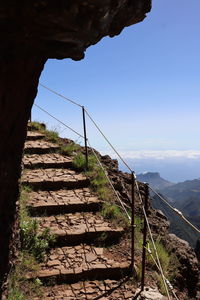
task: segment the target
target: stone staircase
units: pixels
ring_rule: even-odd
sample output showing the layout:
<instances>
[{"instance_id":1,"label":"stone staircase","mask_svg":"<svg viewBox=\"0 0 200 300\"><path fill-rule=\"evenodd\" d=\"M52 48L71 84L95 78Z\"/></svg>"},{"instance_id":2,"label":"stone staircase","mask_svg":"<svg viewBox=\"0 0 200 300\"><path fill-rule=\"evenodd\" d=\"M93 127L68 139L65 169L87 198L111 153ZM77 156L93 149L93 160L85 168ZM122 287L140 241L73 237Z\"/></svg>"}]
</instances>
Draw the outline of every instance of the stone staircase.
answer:
<instances>
[{"instance_id":1,"label":"stone staircase","mask_svg":"<svg viewBox=\"0 0 200 300\"><path fill-rule=\"evenodd\" d=\"M51 233L55 235L55 241L50 250L46 255L44 262L40 264L40 269L36 273L27 275L30 279L39 278L43 284L43 300L102 299L132 299L134 294L133 286L122 282L130 272L130 262L129 257L121 259L108 250L108 246L118 243L125 229L116 226L112 223L104 219L99 212L102 206L102 202L89 188L90 182L84 175L73 170L72 165L72 158L58 154L59 146L45 141L45 136L37 131L28 131L27 138L25 145L23 162L24 164L24 169L22 177L22 184L30 186L32 190L27 206L31 216L39 221L39 231L49 227ZM35 296L34 300L39 299Z\"/></svg>"}]
</instances>

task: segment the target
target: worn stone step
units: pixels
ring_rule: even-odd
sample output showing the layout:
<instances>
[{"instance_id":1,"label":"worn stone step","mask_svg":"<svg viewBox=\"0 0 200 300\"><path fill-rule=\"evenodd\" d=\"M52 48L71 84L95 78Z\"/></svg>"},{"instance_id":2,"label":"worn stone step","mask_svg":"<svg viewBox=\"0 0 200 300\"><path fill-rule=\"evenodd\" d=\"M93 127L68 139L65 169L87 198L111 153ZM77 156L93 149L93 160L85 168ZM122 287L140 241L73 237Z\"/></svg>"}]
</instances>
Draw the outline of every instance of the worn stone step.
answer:
<instances>
[{"instance_id":1,"label":"worn stone step","mask_svg":"<svg viewBox=\"0 0 200 300\"><path fill-rule=\"evenodd\" d=\"M112 244L117 242L120 238L124 232L124 228L114 226L110 221L110 223L104 220L104 219L100 214L96 214L89 212L81 212L83 213L65 214L55 216L45 217L37 217L34 219L38 220L39 226L39 230L42 231L46 228L50 228L50 233L54 235L56 240L56 246L67 245L76 245L83 242L87 243L106 244Z\"/></svg>"},{"instance_id":2,"label":"worn stone step","mask_svg":"<svg viewBox=\"0 0 200 300\"><path fill-rule=\"evenodd\" d=\"M40 270L33 273L28 273L26 278L39 278L43 283L53 282L58 284L67 283L74 283L79 281L90 280L97 280L114 279L116 280L124 277L129 274L130 270L130 261L124 260L118 261L114 258L110 258L107 254L104 248L99 248L89 245L82 244L77 246L69 247L63 247L59 248L51 249L45 259L45 262L40 265Z\"/></svg>"},{"instance_id":3,"label":"worn stone step","mask_svg":"<svg viewBox=\"0 0 200 300\"><path fill-rule=\"evenodd\" d=\"M112 280L106 279L108 280L99 281L95 280L91 281L82 281L77 283L51 286L42 288L41 292L43 296L43 300L76 300L74 299L81 300L90 300L99 299L106 300L104 299L111 300L132 300L135 293L135 288L131 282L127 282L123 280ZM34 297L34 300L40 300L40 298Z\"/></svg>"},{"instance_id":4,"label":"worn stone step","mask_svg":"<svg viewBox=\"0 0 200 300\"><path fill-rule=\"evenodd\" d=\"M34 132L39 131L38 126L36 127L34 123L35 123L34 121L33 123L29 121L27 125L27 130L30 131L36 131ZM38 123L39 124L39 128L43 129L41 130L46 130L46 125L44 123L35 122Z\"/></svg>"},{"instance_id":5,"label":"worn stone step","mask_svg":"<svg viewBox=\"0 0 200 300\"><path fill-rule=\"evenodd\" d=\"M82 188L80 189L67 190L47 191L43 191L33 192L29 193L27 205L29 211L32 216L36 216L39 215L44 214L48 216L54 214L54 215L64 213L70 213L90 211L94 212L99 210L102 206L102 202L94 195L92 193L88 188Z\"/></svg>"},{"instance_id":6,"label":"worn stone step","mask_svg":"<svg viewBox=\"0 0 200 300\"><path fill-rule=\"evenodd\" d=\"M37 190L41 189L42 190L56 190L64 188L79 188L86 187L89 185L89 181L86 177L81 174L79 174L72 170L66 169L34 169L32 170L24 170L21 181L23 185L28 185L32 187L32 189Z\"/></svg>"},{"instance_id":7,"label":"worn stone step","mask_svg":"<svg viewBox=\"0 0 200 300\"><path fill-rule=\"evenodd\" d=\"M24 154L41 154L50 153L54 153L59 151L59 146L49 142L41 140L42 141L26 141L25 143L24 150Z\"/></svg>"},{"instance_id":8,"label":"worn stone step","mask_svg":"<svg viewBox=\"0 0 200 300\"><path fill-rule=\"evenodd\" d=\"M43 169L50 168L72 168L72 159L69 157L64 156L58 153L52 153L48 154L30 154L24 155L23 160L24 168L30 169L43 168Z\"/></svg>"},{"instance_id":9,"label":"worn stone step","mask_svg":"<svg viewBox=\"0 0 200 300\"><path fill-rule=\"evenodd\" d=\"M45 135L37 131L29 131L27 132L26 141L33 141L40 140L44 139Z\"/></svg>"}]
</instances>

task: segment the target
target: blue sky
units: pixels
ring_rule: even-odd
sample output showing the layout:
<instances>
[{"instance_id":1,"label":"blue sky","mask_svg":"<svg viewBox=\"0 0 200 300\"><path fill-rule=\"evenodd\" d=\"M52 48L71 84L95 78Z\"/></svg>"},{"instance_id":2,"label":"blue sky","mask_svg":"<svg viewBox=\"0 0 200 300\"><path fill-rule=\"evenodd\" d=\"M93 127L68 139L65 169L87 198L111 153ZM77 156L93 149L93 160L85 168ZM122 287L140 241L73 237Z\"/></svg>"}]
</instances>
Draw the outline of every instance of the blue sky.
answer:
<instances>
[{"instance_id":1,"label":"blue sky","mask_svg":"<svg viewBox=\"0 0 200 300\"><path fill-rule=\"evenodd\" d=\"M200 103L199 99L200 93L200 21L199 17L200 5L199 0L154 0L152 10L143 22L125 29L119 36L112 38L107 37L103 39L96 45L89 48L86 52L85 59L79 62L75 62L69 59L61 60L48 60L41 76L40 82L85 106L96 120L116 148L124 152L138 150L147 151L174 150L178 151L187 150L200 150L200 143L199 139L200 131L199 121ZM40 87L37 98L35 102L78 131L82 132L81 114L78 108L65 102L61 99ZM92 145L100 150L107 151L108 147L88 122L88 132ZM50 128L58 128L62 131L58 124L33 107L33 119L47 122ZM65 130L62 134L74 139L76 137Z\"/></svg>"}]
</instances>

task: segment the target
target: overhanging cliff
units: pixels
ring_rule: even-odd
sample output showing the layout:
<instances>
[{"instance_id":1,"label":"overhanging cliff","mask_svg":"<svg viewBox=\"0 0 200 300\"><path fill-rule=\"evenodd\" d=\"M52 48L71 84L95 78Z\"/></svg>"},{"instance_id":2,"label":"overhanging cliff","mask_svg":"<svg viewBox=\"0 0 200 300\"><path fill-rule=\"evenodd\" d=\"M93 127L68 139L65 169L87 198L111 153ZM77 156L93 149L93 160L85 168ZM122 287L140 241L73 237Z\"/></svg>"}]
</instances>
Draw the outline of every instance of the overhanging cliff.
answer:
<instances>
[{"instance_id":1,"label":"overhanging cliff","mask_svg":"<svg viewBox=\"0 0 200 300\"><path fill-rule=\"evenodd\" d=\"M64 0L57 1L49 0L42 0L38 1L32 0L15 1L11 0L2 0L0 6L0 36L1 40L0 47L0 81L1 85L0 94L0 135L1 139L0 150L0 218L1 222L0 231L0 247L1 251L0 262L0 284L8 268L8 256L11 245L11 238L13 230L13 225L15 221L16 201L18 194L18 181L20 174L20 165L23 146L26 134L26 126L34 99L37 93L37 88L39 77L45 63L48 58L71 58L75 60L83 59L86 48L96 43L103 37L108 35L112 37L120 33L124 27L140 22L145 18L146 13L150 11L151 5L151 0L145 0Z\"/></svg>"}]
</instances>

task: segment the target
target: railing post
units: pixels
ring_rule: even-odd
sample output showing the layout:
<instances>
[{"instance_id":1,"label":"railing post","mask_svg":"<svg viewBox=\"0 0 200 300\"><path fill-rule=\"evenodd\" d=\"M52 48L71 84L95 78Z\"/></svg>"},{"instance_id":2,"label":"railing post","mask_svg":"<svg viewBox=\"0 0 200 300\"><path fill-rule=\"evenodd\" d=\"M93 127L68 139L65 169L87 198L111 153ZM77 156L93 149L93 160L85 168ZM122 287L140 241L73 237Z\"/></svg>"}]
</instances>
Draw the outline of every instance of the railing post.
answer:
<instances>
[{"instance_id":1,"label":"railing post","mask_svg":"<svg viewBox=\"0 0 200 300\"><path fill-rule=\"evenodd\" d=\"M131 243L132 241L131 250L131 270L134 274L134 260L135 242L135 175L133 171L132 170L131 177L132 186L131 191L131 201L132 199L131 208L131 212L132 210L131 217Z\"/></svg>"},{"instance_id":2,"label":"railing post","mask_svg":"<svg viewBox=\"0 0 200 300\"><path fill-rule=\"evenodd\" d=\"M86 165L86 169L88 169L88 150L87 141L86 126L85 114L85 110L84 106L82 106L83 122L84 137L85 145L85 155Z\"/></svg>"},{"instance_id":3,"label":"railing post","mask_svg":"<svg viewBox=\"0 0 200 300\"><path fill-rule=\"evenodd\" d=\"M144 215L144 219L143 236L143 243L142 260L142 270L141 287L141 291L144 291L145 276L146 260L146 254L147 236L147 222L145 217ZM145 195L144 204L143 202L145 213L147 214L148 207L149 191L149 187L147 183L145 186Z\"/></svg>"}]
</instances>

